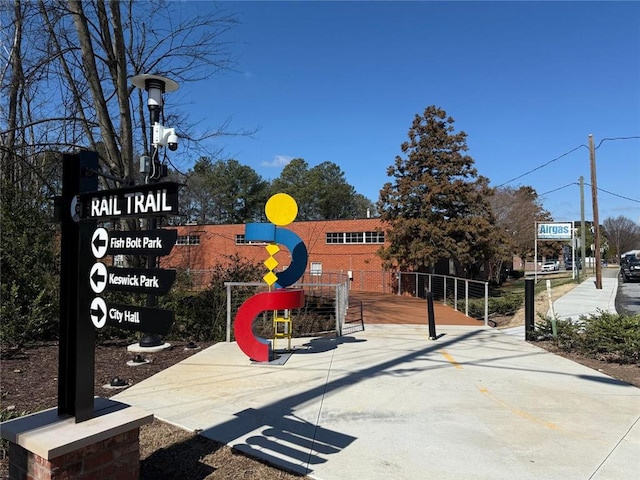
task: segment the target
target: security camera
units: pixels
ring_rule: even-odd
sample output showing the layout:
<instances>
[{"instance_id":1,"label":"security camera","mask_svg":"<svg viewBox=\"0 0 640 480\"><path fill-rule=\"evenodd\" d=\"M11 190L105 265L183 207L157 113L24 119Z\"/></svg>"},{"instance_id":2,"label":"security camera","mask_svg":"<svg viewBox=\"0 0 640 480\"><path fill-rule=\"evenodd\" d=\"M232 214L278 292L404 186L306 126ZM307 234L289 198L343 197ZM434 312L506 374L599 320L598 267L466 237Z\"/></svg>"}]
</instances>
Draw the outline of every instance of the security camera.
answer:
<instances>
[{"instance_id":1,"label":"security camera","mask_svg":"<svg viewBox=\"0 0 640 480\"><path fill-rule=\"evenodd\" d=\"M153 144L157 147L162 146L166 146L173 151L177 150L178 146L178 137L175 132L175 128L166 128L162 125L156 122L153 128Z\"/></svg>"},{"instance_id":2,"label":"security camera","mask_svg":"<svg viewBox=\"0 0 640 480\"><path fill-rule=\"evenodd\" d=\"M176 134L175 133L174 129L170 129L171 133L167 136L167 145L170 150L173 151L177 150L178 146L178 138Z\"/></svg>"}]
</instances>

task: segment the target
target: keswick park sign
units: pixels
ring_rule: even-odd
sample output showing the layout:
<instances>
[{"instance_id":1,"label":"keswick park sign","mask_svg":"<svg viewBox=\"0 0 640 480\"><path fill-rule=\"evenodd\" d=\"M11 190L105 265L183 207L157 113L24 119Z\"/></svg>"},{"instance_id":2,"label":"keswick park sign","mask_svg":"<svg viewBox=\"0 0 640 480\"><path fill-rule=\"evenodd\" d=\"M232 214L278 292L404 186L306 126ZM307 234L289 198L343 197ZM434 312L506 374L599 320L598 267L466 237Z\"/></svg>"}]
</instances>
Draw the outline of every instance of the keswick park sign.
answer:
<instances>
[{"instance_id":1,"label":"keswick park sign","mask_svg":"<svg viewBox=\"0 0 640 480\"><path fill-rule=\"evenodd\" d=\"M552 222L550 223L537 223L537 240L572 240L572 223L566 223Z\"/></svg>"}]
</instances>

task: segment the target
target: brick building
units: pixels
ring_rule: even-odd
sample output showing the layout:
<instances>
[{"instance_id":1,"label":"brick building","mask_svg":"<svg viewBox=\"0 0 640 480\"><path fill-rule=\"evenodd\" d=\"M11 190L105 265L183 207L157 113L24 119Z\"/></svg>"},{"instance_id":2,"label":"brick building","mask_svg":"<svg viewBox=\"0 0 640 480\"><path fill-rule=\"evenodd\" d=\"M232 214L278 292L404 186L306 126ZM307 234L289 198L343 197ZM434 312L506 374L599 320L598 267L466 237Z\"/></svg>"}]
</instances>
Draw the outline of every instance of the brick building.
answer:
<instances>
[{"instance_id":1,"label":"brick building","mask_svg":"<svg viewBox=\"0 0 640 480\"><path fill-rule=\"evenodd\" d=\"M308 251L308 265L302 283L336 283L351 278L351 288L357 290L387 292L391 291L391 274L383 269L381 260L377 253L385 241L380 219L376 218L361 219L293 222L285 227L298 235L304 242ZM268 256L264 243L248 242L244 239L245 224L234 225L190 225L175 227L178 231L178 240L170 255L161 258L161 267L166 268L190 269L190 271L203 272L201 280L203 284L208 283L206 272L218 263L224 263L225 259L236 254L250 261L261 264ZM282 270L288 265L290 258L288 251L283 247L275 257L279 264L276 270Z\"/></svg>"}]
</instances>

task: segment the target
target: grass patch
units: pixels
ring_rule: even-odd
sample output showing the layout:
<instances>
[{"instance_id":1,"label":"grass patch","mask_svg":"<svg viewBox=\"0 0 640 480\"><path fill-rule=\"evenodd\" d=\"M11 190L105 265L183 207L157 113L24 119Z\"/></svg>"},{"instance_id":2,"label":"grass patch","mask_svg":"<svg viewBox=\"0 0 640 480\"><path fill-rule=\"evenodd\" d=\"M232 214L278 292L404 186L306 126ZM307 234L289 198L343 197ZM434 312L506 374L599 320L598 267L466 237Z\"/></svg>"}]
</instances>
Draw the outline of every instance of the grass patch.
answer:
<instances>
[{"instance_id":1,"label":"grass patch","mask_svg":"<svg viewBox=\"0 0 640 480\"><path fill-rule=\"evenodd\" d=\"M525 281L523 277L518 279L511 279L499 286L492 286L489 291L488 306L488 312L489 316L513 316L524 304L524 299ZM469 299L468 310L469 316L475 318L484 318L484 298ZM567 284L577 283L577 280L572 279L570 273L561 272L552 278L548 278L551 282L551 289ZM546 281L540 281L535 285L534 292L534 296L546 292ZM458 310L465 312L466 305L464 301L458 301Z\"/></svg>"},{"instance_id":2,"label":"grass patch","mask_svg":"<svg viewBox=\"0 0 640 480\"><path fill-rule=\"evenodd\" d=\"M518 279L511 279L499 286L491 287L489 293L490 297L496 297L513 294L520 294L524 295L525 283L525 278L520 278ZM561 286L566 284L579 283L577 279L571 279L571 272L565 273L563 272L552 276L538 277L538 281L535 285L534 290L534 294L543 293L546 289L546 280L551 280L551 286L552 288ZM582 276L581 279L582 282L586 277Z\"/></svg>"}]
</instances>

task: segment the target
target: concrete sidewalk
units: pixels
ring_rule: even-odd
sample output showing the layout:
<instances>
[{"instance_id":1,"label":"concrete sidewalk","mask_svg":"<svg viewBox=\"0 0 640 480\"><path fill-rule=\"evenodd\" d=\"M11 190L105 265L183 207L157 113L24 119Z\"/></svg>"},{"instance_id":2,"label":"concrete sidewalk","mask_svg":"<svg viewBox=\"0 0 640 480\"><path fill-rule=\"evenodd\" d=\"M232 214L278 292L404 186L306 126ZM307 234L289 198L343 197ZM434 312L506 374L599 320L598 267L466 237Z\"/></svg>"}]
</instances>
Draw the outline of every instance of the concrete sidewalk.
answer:
<instances>
[{"instance_id":1,"label":"concrete sidewalk","mask_svg":"<svg viewBox=\"0 0 640 480\"><path fill-rule=\"evenodd\" d=\"M576 321L582 316L594 315L603 312L616 313L615 302L618 285L617 270L610 269L603 270L602 289L595 289L596 277L589 277L574 288L553 302L553 308L547 311L546 316L569 321ZM500 330L505 333L525 340L525 325Z\"/></svg>"},{"instance_id":2,"label":"concrete sidewalk","mask_svg":"<svg viewBox=\"0 0 640 480\"><path fill-rule=\"evenodd\" d=\"M596 281L595 277L588 278L565 295L553 302L553 311L548 313L549 316L556 315L559 319L568 320L578 320L580 316L586 316L598 314L600 312L616 313L615 300L618 287L618 279L616 270L616 276L603 276L602 281L602 289L596 289L595 285Z\"/></svg>"},{"instance_id":3,"label":"concrete sidewalk","mask_svg":"<svg viewBox=\"0 0 640 480\"><path fill-rule=\"evenodd\" d=\"M509 479L618 480L636 477L640 468L640 390L497 330L485 327L450 326L438 327L439 340L429 340L427 325L367 325L365 331L335 339L295 339L295 350L282 365L251 364L234 343L219 343L112 397L154 413L158 418L228 445L282 467L322 480L431 479Z\"/></svg>"}]
</instances>

